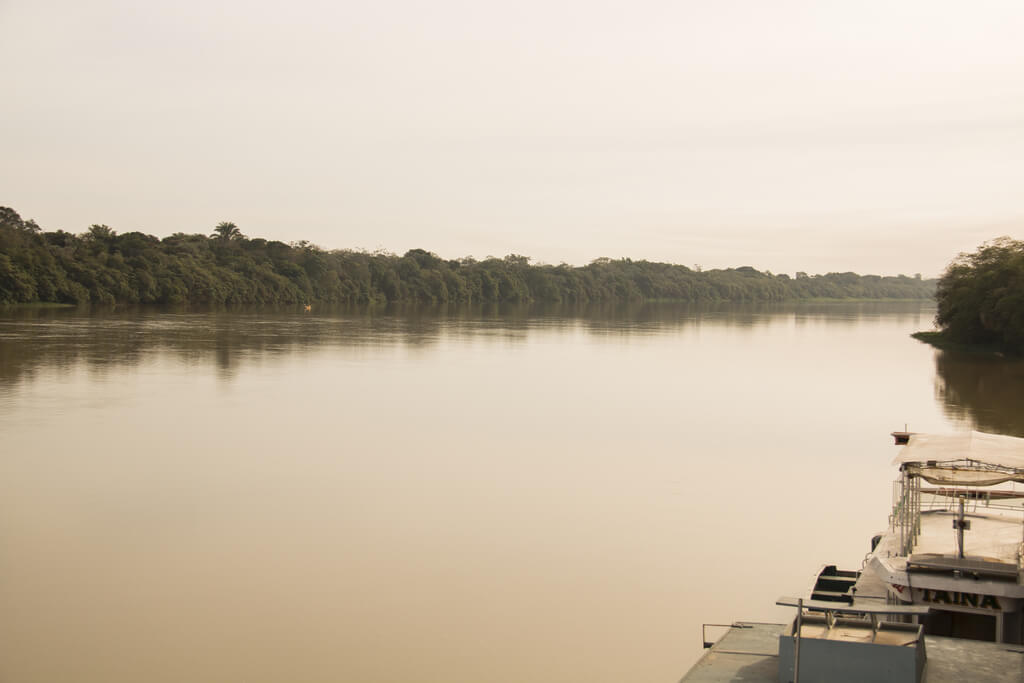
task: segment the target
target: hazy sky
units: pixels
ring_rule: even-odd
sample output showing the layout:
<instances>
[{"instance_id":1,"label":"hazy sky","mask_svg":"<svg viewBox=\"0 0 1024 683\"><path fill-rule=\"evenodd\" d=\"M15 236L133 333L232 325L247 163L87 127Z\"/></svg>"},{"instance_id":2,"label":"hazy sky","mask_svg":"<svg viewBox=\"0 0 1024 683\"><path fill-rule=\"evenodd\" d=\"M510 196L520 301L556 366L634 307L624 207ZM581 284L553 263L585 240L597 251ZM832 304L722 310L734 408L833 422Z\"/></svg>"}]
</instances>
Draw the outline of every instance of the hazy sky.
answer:
<instances>
[{"instance_id":1,"label":"hazy sky","mask_svg":"<svg viewBox=\"0 0 1024 683\"><path fill-rule=\"evenodd\" d=\"M446 257L524 254L545 262L584 263L599 256L644 258L713 267L748 265L777 272L851 270L861 272L938 274L955 254L1001 234L1024 238L1024 4L1018 0L630 1L568 0L347 2L238 0L0 0L0 201L48 228L81 232L92 222L165 236L174 232L208 232L219 220L234 220L247 235L286 240L308 239L326 248L429 249Z\"/></svg>"}]
</instances>

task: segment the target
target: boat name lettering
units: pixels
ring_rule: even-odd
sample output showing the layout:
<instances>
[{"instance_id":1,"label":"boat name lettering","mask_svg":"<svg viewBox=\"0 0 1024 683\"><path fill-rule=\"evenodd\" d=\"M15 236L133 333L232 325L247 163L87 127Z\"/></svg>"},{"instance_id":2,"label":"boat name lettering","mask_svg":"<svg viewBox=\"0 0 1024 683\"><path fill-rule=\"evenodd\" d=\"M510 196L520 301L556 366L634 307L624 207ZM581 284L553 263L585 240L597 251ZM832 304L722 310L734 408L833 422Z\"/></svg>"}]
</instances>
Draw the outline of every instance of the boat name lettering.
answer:
<instances>
[{"instance_id":1,"label":"boat name lettering","mask_svg":"<svg viewBox=\"0 0 1024 683\"><path fill-rule=\"evenodd\" d=\"M984 609L989 608L1002 611L1002 608L997 598L993 596L962 592L928 589L922 589L923 594L922 601L926 603L954 605L980 608Z\"/></svg>"}]
</instances>

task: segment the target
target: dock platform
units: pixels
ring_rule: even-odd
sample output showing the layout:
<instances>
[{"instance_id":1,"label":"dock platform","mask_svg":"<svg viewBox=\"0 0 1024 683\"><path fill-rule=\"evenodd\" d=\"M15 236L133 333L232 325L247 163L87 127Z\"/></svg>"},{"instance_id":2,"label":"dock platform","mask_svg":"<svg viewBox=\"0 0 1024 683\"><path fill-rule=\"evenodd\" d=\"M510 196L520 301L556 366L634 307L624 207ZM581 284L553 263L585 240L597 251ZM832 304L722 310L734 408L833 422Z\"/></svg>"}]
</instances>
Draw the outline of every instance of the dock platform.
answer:
<instances>
[{"instance_id":1,"label":"dock platform","mask_svg":"<svg viewBox=\"0 0 1024 683\"><path fill-rule=\"evenodd\" d=\"M682 679L679 683L721 683L739 681L746 683L778 683L778 655L779 637L788 626L783 624L736 622L701 658ZM922 681L926 683L959 683L966 680L975 683L1004 683L1008 681L1024 681L1024 646L931 636L925 636L927 659Z\"/></svg>"}]
</instances>

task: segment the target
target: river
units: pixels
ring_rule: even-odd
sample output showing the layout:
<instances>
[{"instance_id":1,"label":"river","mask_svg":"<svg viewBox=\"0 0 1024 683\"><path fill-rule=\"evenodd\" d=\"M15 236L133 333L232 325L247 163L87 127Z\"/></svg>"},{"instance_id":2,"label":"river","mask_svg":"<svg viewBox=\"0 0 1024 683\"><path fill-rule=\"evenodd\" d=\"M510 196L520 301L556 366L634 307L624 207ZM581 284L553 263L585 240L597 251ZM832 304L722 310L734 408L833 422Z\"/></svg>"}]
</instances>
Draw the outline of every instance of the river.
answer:
<instances>
[{"instance_id":1,"label":"river","mask_svg":"<svg viewBox=\"0 0 1024 683\"><path fill-rule=\"evenodd\" d=\"M248 682L675 681L700 656L701 623L785 619L774 598L801 591L822 562L857 568L890 509L894 429L944 432L975 427L1024 436L1024 364L939 352L907 336L930 326L935 309L928 303L810 303L698 308L667 304L582 309L536 308L187 312L8 309L0 312L0 680L16 682Z\"/></svg>"}]
</instances>

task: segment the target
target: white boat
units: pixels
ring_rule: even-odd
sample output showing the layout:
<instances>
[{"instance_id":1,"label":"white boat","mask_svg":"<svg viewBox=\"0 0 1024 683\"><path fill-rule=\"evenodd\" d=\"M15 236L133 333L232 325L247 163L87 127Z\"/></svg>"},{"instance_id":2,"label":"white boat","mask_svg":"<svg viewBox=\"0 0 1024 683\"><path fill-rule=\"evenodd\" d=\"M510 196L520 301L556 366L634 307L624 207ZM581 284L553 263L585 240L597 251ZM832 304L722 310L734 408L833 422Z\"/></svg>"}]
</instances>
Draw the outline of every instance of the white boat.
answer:
<instances>
[{"instance_id":1,"label":"white boat","mask_svg":"<svg viewBox=\"0 0 1024 683\"><path fill-rule=\"evenodd\" d=\"M809 599L859 605L903 605L928 606L927 613L915 619L924 626L924 634L1024 645L1024 439L977 432L954 435L940 435L894 432L896 443L904 446L892 464L899 466L899 475L893 485L893 504L886 531L872 539L871 549L860 571L838 571L831 565L819 571Z\"/></svg>"},{"instance_id":2,"label":"white boat","mask_svg":"<svg viewBox=\"0 0 1024 683\"><path fill-rule=\"evenodd\" d=\"M895 432L896 443L904 445L893 464L900 467L893 489L893 505L886 531L874 537L861 570L840 571L833 564L819 569L808 596L779 598L777 604L797 608L794 621L782 624L734 622L715 643L704 637L706 653L683 678L681 683L706 683L737 679L759 683L859 683L867 680L906 683L928 683L1024 681L1024 439L976 432L949 436Z\"/></svg>"},{"instance_id":3,"label":"white boat","mask_svg":"<svg viewBox=\"0 0 1024 683\"><path fill-rule=\"evenodd\" d=\"M977 432L955 435L943 435L894 433L898 443L907 441L892 464L899 466L899 475L893 485L893 505L887 530L872 541L872 549L851 592L854 602L879 598L877 587L882 586L887 604L910 604L928 606L928 613L921 619L926 634L1016 644L1024 642L1024 439Z\"/></svg>"}]
</instances>

